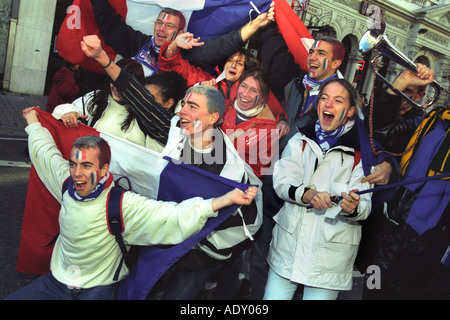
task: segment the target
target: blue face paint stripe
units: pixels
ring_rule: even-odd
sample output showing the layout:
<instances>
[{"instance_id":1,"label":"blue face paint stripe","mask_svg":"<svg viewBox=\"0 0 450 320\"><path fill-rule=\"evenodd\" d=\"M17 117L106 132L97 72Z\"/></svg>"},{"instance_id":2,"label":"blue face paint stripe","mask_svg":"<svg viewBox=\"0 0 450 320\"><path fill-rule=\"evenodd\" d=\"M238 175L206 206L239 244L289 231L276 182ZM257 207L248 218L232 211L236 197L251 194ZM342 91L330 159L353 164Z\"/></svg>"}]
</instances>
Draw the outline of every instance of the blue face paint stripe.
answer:
<instances>
[{"instance_id":1,"label":"blue face paint stripe","mask_svg":"<svg viewBox=\"0 0 450 320\"><path fill-rule=\"evenodd\" d=\"M346 110L343 110L340 117L339 122L341 122L346 112Z\"/></svg>"},{"instance_id":2,"label":"blue face paint stripe","mask_svg":"<svg viewBox=\"0 0 450 320\"><path fill-rule=\"evenodd\" d=\"M257 96L255 97L255 101L254 105L256 106L257 105L259 100L259 96Z\"/></svg>"},{"instance_id":3,"label":"blue face paint stripe","mask_svg":"<svg viewBox=\"0 0 450 320\"><path fill-rule=\"evenodd\" d=\"M324 58L323 63L323 70L326 70L328 61L326 60L328 59Z\"/></svg>"},{"instance_id":4,"label":"blue face paint stripe","mask_svg":"<svg viewBox=\"0 0 450 320\"><path fill-rule=\"evenodd\" d=\"M95 176L93 172L90 173L91 179L91 184L94 185L95 183Z\"/></svg>"}]
</instances>

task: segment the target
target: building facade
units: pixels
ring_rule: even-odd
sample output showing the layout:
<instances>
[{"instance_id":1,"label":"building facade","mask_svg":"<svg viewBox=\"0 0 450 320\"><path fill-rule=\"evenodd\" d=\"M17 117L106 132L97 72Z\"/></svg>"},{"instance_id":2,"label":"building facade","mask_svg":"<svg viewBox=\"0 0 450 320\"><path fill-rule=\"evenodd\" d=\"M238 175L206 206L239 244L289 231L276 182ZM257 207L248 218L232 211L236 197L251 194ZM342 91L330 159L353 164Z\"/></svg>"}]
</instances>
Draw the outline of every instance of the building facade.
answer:
<instances>
[{"instance_id":1,"label":"building facade","mask_svg":"<svg viewBox=\"0 0 450 320\"><path fill-rule=\"evenodd\" d=\"M359 41L370 25L380 20L387 22L386 36L397 48L412 60L426 64L435 70L437 81L445 88L449 89L450 63L450 0L370 0L366 1L356 0L286 0L294 8L313 36L328 35L342 41L346 48L346 58L340 70L345 77L354 83L360 93L370 95L374 81L374 74L370 71L369 62L376 53L372 52L362 54L359 50ZM50 86L52 76L56 70L57 53L54 48L55 38L71 0L0 0L0 78L2 89L21 93L42 95L47 93ZM379 72L391 81L404 68L384 58L377 65ZM439 100L439 105L449 105L449 95L443 91ZM432 88L427 91L427 96L432 95Z\"/></svg>"},{"instance_id":2,"label":"building facade","mask_svg":"<svg viewBox=\"0 0 450 320\"><path fill-rule=\"evenodd\" d=\"M346 48L346 57L340 70L347 80L352 81L360 93L370 95L374 82L374 76L370 66L370 61L378 53L374 50L363 55L359 50L359 43L363 35L372 24L382 20L386 23L387 27L385 34L391 43L412 61L422 63L433 69L436 73L435 78L438 83L448 90L450 82L450 0L399 0L385 1L371 0L367 1L349 0L288 0L294 7L299 9L298 14L313 36L328 35L340 40ZM376 64L378 72L391 82L404 69L399 64L384 58ZM449 94L443 90L436 105L449 106ZM428 88L426 97L433 96L434 88ZM306 7L306 11L300 11Z\"/></svg>"}]
</instances>

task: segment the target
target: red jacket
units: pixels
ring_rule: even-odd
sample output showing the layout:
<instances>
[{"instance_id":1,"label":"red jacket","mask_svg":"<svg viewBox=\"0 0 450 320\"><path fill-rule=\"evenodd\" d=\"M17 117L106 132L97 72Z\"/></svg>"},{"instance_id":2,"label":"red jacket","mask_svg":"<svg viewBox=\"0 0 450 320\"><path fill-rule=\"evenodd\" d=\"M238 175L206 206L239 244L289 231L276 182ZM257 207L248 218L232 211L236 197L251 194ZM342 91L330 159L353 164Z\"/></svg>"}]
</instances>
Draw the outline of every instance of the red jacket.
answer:
<instances>
[{"instance_id":1,"label":"red jacket","mask_svg":"<svg viewBox=\"0 0 450 320\"><path fill-rule=\"evenodd\" d=\"M223 117L223 121L220 126L223 132L230 138L239 154L250 166L258 177L265 175L263 168L270 168L273 164L273 157L278 151L278 133L276 130L276 123L275 118L269 107L266 105L259 115L249 120L236 125L237 112L234 106L234 100L228 101L226 110ZM274 150L273 155L271 150Z\"/></svg>"},{"instance_id":2,"label":"red jacket","mask_svg":"<svg viewBox=\"0 0 450 320\"><path fill-rule=\"evenodd\" d=\"M163 54L171 42L167 42L161 46L159 59L158 62L158 68L162 71L174 71L180 74L187 82L187 86L190 87L200 82L215 79L217 76L212 75L208 72L199 67L191 65L187 60L183 59L179 53L171 58L165 58ZM283 107L271 90L267 102L277 122L282 118L287 119L287 115ZM221 81L214 86L222 92L228 105L229 100L234 100L236 96L238 84L238 80L229 86L226 81ZM217 67L216 68L218 73L220 73Z\"/></svg>"},{"instance_id":3,"label":"red jacket","mask_svg":"<svg viewBox=\"0 0 450 320\"><path fill-rule=\"evenodd\" d=\"M47 112L52 113L54 108L58 105L66 103L70 103L74 101L79 91L79 87L76 83L74 71L69 68L64 66L60 70L56 72L53 78L53 82L51 90L48 99L46 109Z\"/></svg>"}]
</instances>

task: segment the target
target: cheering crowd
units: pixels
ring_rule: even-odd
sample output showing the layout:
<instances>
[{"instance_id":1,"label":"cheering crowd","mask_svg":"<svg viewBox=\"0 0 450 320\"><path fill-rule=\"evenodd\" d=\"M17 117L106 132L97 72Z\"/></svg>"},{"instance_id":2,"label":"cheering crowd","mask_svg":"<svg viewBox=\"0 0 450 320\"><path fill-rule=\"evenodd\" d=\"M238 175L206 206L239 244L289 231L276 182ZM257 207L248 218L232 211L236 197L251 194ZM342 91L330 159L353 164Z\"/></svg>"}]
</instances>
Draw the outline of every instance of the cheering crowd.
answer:
<instances>
[{"instance_id":1,"label":"cheering crowd","mask_svg":"<svg viewBox=\"0 0 450 320\"><path fill-rule=\"evenodd\" d=\"M238 209L224 222L191 249L166 272L147 295L147 299L186 300L202 298L207 286L214 282L213 299L234 299L241 288L240 274L244 274L249 284L249 299L290 300L300 291L303 300L334 300L340 291L352 289L354 266L371 281L368 266L378 266L376 290L365 286L362 299L450 299L450 224L448 179L427 179L449 172L450 110L439 106L427 113L403 101L397 93L388 88L376 88L371 107L362 109L360 93L338 71L344 59L346 49L338 40L326 37L315 40L309 51L306 71L296 63L274 21L274 5L240 28L215 39L203 40L185 31L186 21L181 12L168 8L163 9L155 22L153 36L144 35L128 26L106 0L90 0L104 41L123 57L114 62L102 48L97 35L86 35L80 45L85 55L99 63L110 79L104 87L47 109L70 130L77 130L80 122L140 146L225 178L250 185L246 190L235 189L211 200L197 197L178 203L153 200L129 191L124 193L120 203L124 227L123 240L127 246L175 245L197 233L222 208L238 204ZM63 158L48 130L41 125L36 107L22 112L26 121L31 161L46 187L61 204L59 220L60 232L53 248L50 272L11 295L8 299L116 299L119 285L127 280L130 266L122 263L122 253L105 221L109 194L115 183L109 168L111 153L108 143L100 137L86 136L74 141L69 161ZM416 74L406 70L398 75L392 87L418 101L423 98L426 86L434 81L434 71L418 63ZM260 54L256 58L244 46L257 32L261 40ZM81 268L78 289L69 285L73 264Z\"/></svg>"}]
</instances>

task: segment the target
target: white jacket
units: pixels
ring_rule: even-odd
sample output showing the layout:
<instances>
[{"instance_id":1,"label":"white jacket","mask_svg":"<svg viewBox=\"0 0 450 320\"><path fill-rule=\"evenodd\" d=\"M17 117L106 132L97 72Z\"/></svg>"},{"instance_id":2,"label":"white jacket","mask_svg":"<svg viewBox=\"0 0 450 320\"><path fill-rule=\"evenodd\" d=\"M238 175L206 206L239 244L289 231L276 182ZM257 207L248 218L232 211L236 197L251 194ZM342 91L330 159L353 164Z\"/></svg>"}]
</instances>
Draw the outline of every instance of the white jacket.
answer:
<instances>
[{"instance_id":1,"label":"white jacket","mask_svg":"<svg viewBox=\"0 0 450 320\"><path fill-rule=\"evenodd\" d=\"M221 260L228 258L220 255L217 251L235 246L248 238L253 240L253 235L260 229L262 222L262 192L258 192L255 198L257 213L256 219L250 224L246 224L242 215L239 209L235 214L241 215L242 220L242 224L229 226L225 229L216 230L212 232L207 236L207 241L217 250L212 250L206 246L199 243L198 247L212 257ZM262 183L254 173L250 166L240 157L231 141L228 138L220 129L216 129L222 134L225 144L227 158L220 174L221 176L240 183L247 183L261 187ZM181 133L180 127L178 127L179 117L175 116L172 120L168 141L161 155L168 156L176 160L180 160L180 153L184 146L186 139Z\"/></svg>"},{"instance_id":2,"label":"white jacket","mask_svg":"<svg viewBox=\"0 0 450 320\"><path fill-rule=\"evenodd\" d=\"M268 257L269 264L276 273L294 282L317 287L338 290L350 290L352 286L353 265L356 257L361 236L361 225L356 221L366 219L371 210L371 193L362 195L355 214L347 215L338 204L326 210L307 209L308 204L303 203L301 199L306 188L312 188L318 191L326 191L332 195L340 195L342 191L348 193L352 189L364 190L370 188L370 184L360 182L364 175L361 160L354 166L354 149L344 146L336 146L330 149L324 154L318 144L301 133L297 133L289 141L280 160L274 165L274 187L279 197L286 201L274 219L276 223L273 232L273 237Z\"/></svg>"},{"instance_id":3,"label":"white jacket","mask_svg":"<svg viewBox=\"0 0 450 320\"><path fill-rule=\"evenodd\" d=\"M83 115L88 115L87 121L94 128L100 131L108 133L115 136L155 151L159 153L163 150L164 146L159 142L144 133L141 129L135 117L130 124L130 126L126 131L122 130L122 124L127 118L130 111L128 106L120 104L113 99L111 95L108 96L108 104L101 117L95 123L91 123L93 116L89 112L87 107L92 99L94 98L94 91L93 91L75 100L70 104L64 104L56 106L52 114L54 118L60 120L63 115L69 112L77 112Z\"/></svg>"}]
</instances>

